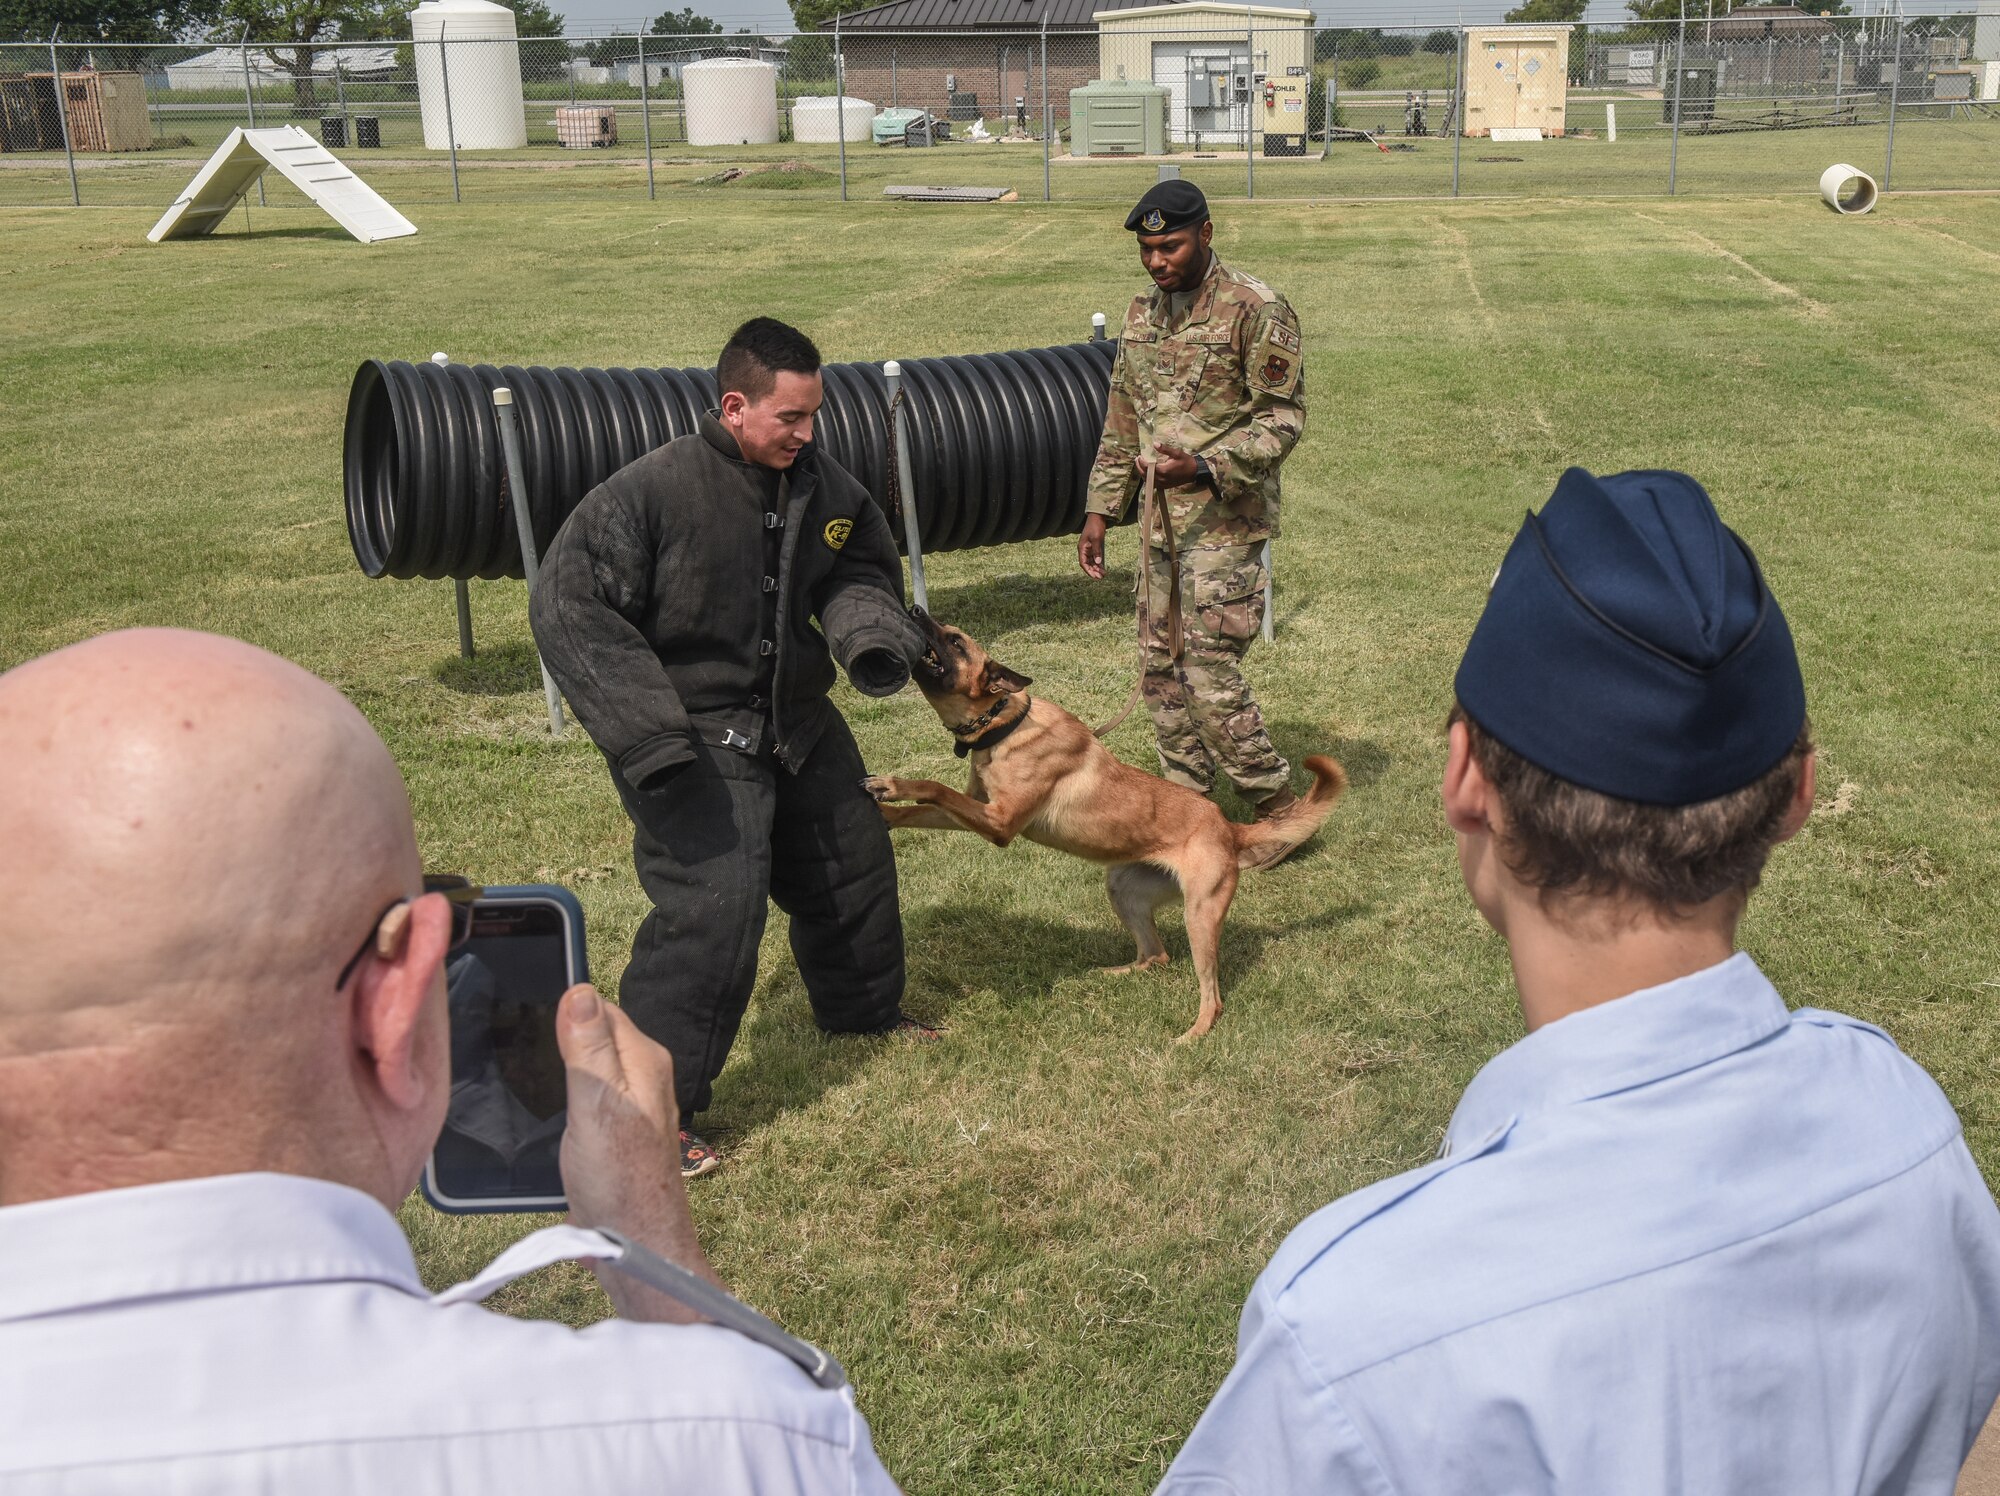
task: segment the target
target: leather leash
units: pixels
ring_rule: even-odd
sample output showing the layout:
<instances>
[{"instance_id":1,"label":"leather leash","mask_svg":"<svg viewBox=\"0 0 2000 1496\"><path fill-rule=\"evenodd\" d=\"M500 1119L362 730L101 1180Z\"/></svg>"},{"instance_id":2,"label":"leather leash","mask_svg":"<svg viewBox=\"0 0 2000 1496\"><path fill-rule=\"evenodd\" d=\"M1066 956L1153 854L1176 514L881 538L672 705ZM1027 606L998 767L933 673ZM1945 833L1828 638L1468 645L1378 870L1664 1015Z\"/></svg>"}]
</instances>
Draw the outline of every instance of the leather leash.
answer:
<instances>
[{"instance_id":1,"label":"leather leash","mask_svg":"<svg viewBox=\"0 0 2000 1496\"><path fill-rule=\"evenodd\" d=\"M1154 466L1148 463L1142 491L1140 580L1141 606L1145 629L1139 641L1139 676L1124 707L1115 717L1094 729L1094 735L1101 740L1127 720L1141 701L1146 667L1146 633L1150 632L1152 617L1151 568L1151 543L1156 516L1161 529L1169 565L1167 612L1168 649L1170 660L1177 665L1182 660L1184 640L1182 601L1176 539L1168 510L1158 502Z\"/></svg>"}]
</instances>

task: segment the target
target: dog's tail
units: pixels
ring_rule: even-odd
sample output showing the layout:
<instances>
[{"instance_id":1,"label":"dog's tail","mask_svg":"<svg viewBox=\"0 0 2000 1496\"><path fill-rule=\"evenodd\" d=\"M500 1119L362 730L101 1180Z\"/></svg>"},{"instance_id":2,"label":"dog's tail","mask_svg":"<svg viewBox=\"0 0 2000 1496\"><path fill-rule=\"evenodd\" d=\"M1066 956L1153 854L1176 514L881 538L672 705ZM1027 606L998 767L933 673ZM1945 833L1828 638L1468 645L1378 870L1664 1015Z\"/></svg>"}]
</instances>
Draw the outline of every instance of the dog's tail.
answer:
<instances>
[{"instance_id":1,"label":"dog's tail","mask_svg":"<svg viewBox=\"0 0 2000 1496\"><path fill-rule=\"evenodd\" d=\"M1258 871L1275 865L1313 835L1345 790L1347 782L1344 771L1336 761L1322 754L1306 757L1304 765L1314 775L1315 783L1307 795L1271 818L1248 825L1235 824L1238 868Z\"/></svg>"}]
</instances>

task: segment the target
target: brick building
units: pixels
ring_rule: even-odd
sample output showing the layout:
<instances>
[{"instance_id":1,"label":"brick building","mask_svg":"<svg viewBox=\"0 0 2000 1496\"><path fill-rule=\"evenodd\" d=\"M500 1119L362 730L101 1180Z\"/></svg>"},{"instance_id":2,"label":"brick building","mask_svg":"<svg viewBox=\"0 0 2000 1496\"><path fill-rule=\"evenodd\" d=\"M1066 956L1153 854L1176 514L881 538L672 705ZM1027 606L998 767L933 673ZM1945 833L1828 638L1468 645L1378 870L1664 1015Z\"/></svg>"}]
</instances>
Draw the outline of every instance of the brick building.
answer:
<instances>
[{"instance_id":1,"label":"brick building","mask_svg":"<svg viewBox=\"0 0 2000 1496\"><path fill-rule=\"evenodd\" d=\"M1043 92L1042 61L1043 27L1046 21L1048 103L1057 120L1067 119L1069 91L1098 77L1099 41L1093 13L1154 3L1158 0L891 0L841 16L839 25L847 94L878 105L926 108L945 118L957 93L961 120L976 112L990 121L1013 120L1015 99L1024 99L1031 128L1039 119Z\"/></svg>"}]
</instances>

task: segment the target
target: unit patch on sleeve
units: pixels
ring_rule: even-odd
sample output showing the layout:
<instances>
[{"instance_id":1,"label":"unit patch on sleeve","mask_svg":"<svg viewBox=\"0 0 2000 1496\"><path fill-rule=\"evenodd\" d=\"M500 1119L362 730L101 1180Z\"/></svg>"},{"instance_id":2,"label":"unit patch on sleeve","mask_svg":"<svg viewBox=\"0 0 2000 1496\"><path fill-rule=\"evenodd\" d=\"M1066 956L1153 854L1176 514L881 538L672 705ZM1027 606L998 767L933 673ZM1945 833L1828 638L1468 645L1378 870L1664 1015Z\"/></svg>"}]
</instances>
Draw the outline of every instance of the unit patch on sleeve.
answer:
<instances>
[{"instance_id":1,"label":"unit patch on sleeve","mask_svg":"<svg viewBox=\"0 0 2000 1496\"><path fill-rule=\"evenodd\" d=\"M1260 391L1282 397L1290 396L1298 385L1301 361L1299 337L1295 329L1273 319L1253 352L1250 362L1250 383Z\"/></svg>"},{"instance_id":2,"label":"unit patch on sleeve","mask_svg":"<svg viewBox=\"0 0 2000 1496\"><path fill-rule=\"evenodd\" d=\"M829 548L837 552L843 548L853 530L853 519L843 517L830 520L823 530L823 537Z\"/></svg>"}]
</instances>

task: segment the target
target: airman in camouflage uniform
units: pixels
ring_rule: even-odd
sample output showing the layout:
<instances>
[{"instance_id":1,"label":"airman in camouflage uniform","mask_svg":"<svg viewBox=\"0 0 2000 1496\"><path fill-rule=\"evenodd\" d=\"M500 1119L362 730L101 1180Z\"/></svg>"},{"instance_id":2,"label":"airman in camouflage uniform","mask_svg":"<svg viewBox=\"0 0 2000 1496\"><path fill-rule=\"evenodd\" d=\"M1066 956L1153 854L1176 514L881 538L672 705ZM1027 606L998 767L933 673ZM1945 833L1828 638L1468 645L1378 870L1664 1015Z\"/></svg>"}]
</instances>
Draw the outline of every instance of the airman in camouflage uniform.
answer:
<instances>
[{"instance_id":1,"label":"airman in camouflage uniform","mask_svg":"<svg viewBox=\"0 0 2000 1496\"><path fill-rule=\"evenodd\" d=\"M1158 526L1146 539L1141 564L1150 574L1150 617L1142 585L1139 624L1145 659L1143 694L1153 718L1163 777L1207 794L1218 769L1264 817L1292 803L1288 765L1275 749L1241 669L1242 657L1260 630L1265 606L1263 544L1278 534L1281 464L1303 432L1303 354L1297 317L1281 294L1213 256L1206 202L1192 183L1163 182L1143 198L1125 225L1139 234L1142 259L1158 288L1135 298L1123 324L1102 439L1089 482L1088 515L1078 551L1086 571L1101 576L1103 529L1140 495L1146 466L1156 470L1156 509L1171 524L1180 575L1184 648L1178 663L1170 655L1167 605L1173 579L1166 538Z\"/></svg>"}]
</instances>

